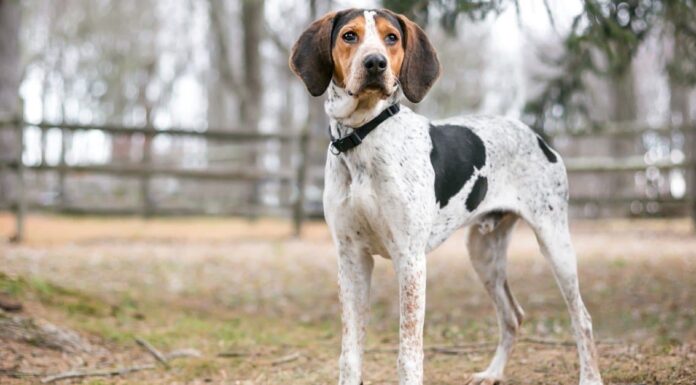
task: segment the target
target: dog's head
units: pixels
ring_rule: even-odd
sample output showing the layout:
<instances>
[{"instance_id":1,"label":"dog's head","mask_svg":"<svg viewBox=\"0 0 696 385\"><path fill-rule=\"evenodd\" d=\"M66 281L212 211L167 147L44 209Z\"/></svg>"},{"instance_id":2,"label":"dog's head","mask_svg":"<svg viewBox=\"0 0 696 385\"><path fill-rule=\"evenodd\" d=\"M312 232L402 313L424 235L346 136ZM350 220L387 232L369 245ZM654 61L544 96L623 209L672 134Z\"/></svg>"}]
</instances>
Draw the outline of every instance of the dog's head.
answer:
<instances>
[{"instance_id":1,"label":"dog's head","mask_svg":"<svg viewBox=\"0 0 696 385\"><path fill-rule=\"evenodd\" d=\"M293 47L290 59L290 67L303 81L311 94L317 96L323 94L332 80L349 94L357 98L377 96L384 99L396 93L400 86L405 96L412 102L420 102L440 75L440 65L435 51L422 29L406 17L387 10L367 10L349 9L328 14L311 24L303 33Z\"/></svg>"}]
</instances>

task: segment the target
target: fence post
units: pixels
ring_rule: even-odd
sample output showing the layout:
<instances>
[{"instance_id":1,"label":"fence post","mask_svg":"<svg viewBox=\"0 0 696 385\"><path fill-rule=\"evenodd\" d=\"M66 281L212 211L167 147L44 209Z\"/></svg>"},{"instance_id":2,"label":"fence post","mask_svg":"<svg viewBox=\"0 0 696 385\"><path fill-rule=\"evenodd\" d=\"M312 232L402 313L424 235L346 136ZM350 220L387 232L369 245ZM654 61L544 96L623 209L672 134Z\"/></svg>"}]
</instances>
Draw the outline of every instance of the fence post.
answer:
<instances>
[{"instance_id":1,"label":"fence post","mask_svg":"<svg viewBox=\"0 0 696 385\"><path fill-rule=\"evenodd\" d=\"M150 188L150 182L152 159L152 143L154 135L152 131L154 130L148 114L147 125L143 145L143 152L142 163L144 171L141 181L141 189L140 193L141 199L141 215L144 217L150 217L153 213L153 203Z\"/></svg>"},{"instance_id":2,"label":"fence post","mask_svg":"<svg viewBox=\"0 0 696 385\"><path fill-rule=\"evenodd\" d=\"M305 127L299 137L299 159L296 178L297 195L294 204L293 216L294 232L294 236L299 237L302 231L302 226L304 219L305 190L307 169L307 156L309 140L309 130Z\"/></svg>"},{"instance_id":3,"label":"fence post","mask_svg":"<svg viewBox=\"0 0 696 385\"><path fill-rule=\"evenodd\" d=\"M691 128L691 130L686 131L686 146L688 153L686 158L689 162L687 170L687 179L688 185L687 194L689 194L688 198L690 215L692 220L692 225L695 232L696 232L696 126Z\"/></svg>"},{"instance_id":4,"label":"fence post","mask_svg":"<svg viewBox=\"0 0 696 385\"><path fill-rule=\"evenodd\" d=\"M26 198L24 182L24 168L22 156L24 148L23 129L23 123L22 119L18 117L15 122L17 133L17 147L16 170L17 180L16 195L17 193L15 208L16 227L15 234L11 240L12 242L19 243L23 241L25 233Z\"/></svg>"},{"instance_id":5,"label":"fence post","mask_svg":"<svg viewBox=\"0 0 696 385\"><path fill-rule=\"evenodd\" d=\"M62 211L66 209L67 204L66 181L66 177L65 168L67 165L66 158L66 154L68 147L68 139L67 135L69 135L68 131L63 128L60 128L61 138L60 157L59 161L58 184L58 200L59 210Z\"/></svg>"}]
</instances>

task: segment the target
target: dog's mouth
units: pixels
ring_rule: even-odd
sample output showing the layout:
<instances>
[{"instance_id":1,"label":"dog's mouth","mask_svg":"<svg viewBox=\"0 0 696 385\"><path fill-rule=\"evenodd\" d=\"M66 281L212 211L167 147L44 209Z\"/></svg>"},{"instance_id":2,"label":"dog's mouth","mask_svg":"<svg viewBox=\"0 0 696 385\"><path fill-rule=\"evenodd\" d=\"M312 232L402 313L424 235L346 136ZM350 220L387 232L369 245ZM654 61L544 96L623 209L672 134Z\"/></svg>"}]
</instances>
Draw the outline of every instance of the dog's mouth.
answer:
<instances>
[{"instance_id":1,"label":"dog's mouth","mask_svg":"<svg viewBox=\"0 0 696 385\"><path fill-rule=\"evenodd\" d=\"M394 93L395 86L389 87L384 80L380 79L379 80L375 79L376 80L369 80L365 82L359 87L358 91L351 94L358 97L363 95L374 96L378 96L383 99L390 97Z\"/></svg>"}]
</instances>

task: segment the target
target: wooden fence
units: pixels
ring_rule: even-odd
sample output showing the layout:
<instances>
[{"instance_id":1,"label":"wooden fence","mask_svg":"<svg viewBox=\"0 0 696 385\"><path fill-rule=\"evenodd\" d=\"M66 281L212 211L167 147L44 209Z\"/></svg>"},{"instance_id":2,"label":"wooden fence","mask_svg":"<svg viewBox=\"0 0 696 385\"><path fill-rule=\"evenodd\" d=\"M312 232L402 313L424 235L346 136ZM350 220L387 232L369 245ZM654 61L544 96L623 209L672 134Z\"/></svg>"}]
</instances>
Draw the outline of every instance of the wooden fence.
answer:
<instances>
[{"instance_id":1,"label":"wooden fence","mask_svg":"<svg viewBox=\"0 0 696 385\"><path fill-rule=\"evenodd\" d=\"M2 209L12 209L16 214L16 240L20 242L24 233L24 220L27 210L50 210L58 212L103 215L137 215L148 216L209 214L199 210L183 209L164 209L152 204L150 197L150 181L153 177L166 176L178 179L257 182L262 181L274 181L294 186L296 192L294 200L284 208L293 219L295 233L299 235L305 216L307 173L308 165L306 161L309 139L306 129L300 134L240 132L212 129L201 131L182 129L156 130L150 127L126 127L114 125L103 126L43 123L33 124L19 121L0 123L0 130L15 130L19 148L25 149L24 137L26 127L35 127L44 132L50 129L59 129L61 133L94 130L110 135L144 135L142 160L138 164L126 165L111 164L85 165L69 165L65 160L66 148L63 140L58 164L50 165L43 161L39 164L29 166L23 162L21 152L16 159L0 161L0 169L10 169L18 175L16 188L18 199ZM652 168L659 170L683 169L687 177L687 188L684 198L631 196L586 197L572 196L571 203L578 205L586 204L623 205L639 202L647 202L681 207L683 212L689 212L696 222L696 142L695 127L681 127L665 129L629 126L612 126L600 130L558 134L551 137L551 142L575 140L584 137L598 136L608 138L634 137L649 133L665 135L675 132L685 133L687 139L684 148L687 157L678 161L664 159L648 162L644 156L563 157L570 176L588 174L640 172ZM273 141L292 146L299 160L292 170L275 172L259 169L243 169L223 170L201 169L195 170L152 165L151 149L152 139L159 135L165 135L181 137L196 137L230 143L260 143ZM82 173L134 177L140 179L140 208L136 210L95 207L28 205L23 173L28 169L38 172L55 172L62 176L73 173Z\"/></svg>"},{"instance_id":2,"label":"wooden fence","mask_svg":"<svg viewBox=\"0 0 696 385\"><path fill-rule=\"evenodd\" d=\"M24 234L24 220L28 210L51 211L74 214L117 215L166 216L194 215L209 214L201 210L186 208L163 208L153 205L150 195L150 180L154 177L162 176L183 179L217 181L275 182L292 185L296 190L295 198L291 203L280 208L292 216L295 234L299 234L305 217L304 208L306 169L305 154L307 150L309 138L306 130L299 134L268 133L246 132L211 129L200 131L176 128L164 130L156 130L150 127L127 127L115 125L90 125L39 123L16 122L0 122L0 130L15 130L18 143L16 147L22 149L16 158L7 160L0 157L0 172L4 167L17 173L16 200L3 207L0 200L0 209L10 209L16 213L16 234L13 239L20 242ZM282 144L295 146L293 153L300 156L296 166L288 171L271 171L255 168L247 168L224 170L200 169L187 169L175 167L165 167L152 164L152 139L160 135L183 137L194 137L226 143L249 143L278 142ZM26 127L35 127L42 131L59 129L63 137L66 132L87 131L99 131L112 136L123 135L129 136L140 135L144 136L142 161L136 164L124 165L115 164L69 165L66 161L66 144L62 139L59 164L50 165L43 161L35 165L27 165L21 160L25 149L24 135ZM104 175L120 177L134 177L140 179L140 208L135 210L126 208L112 208L107 206L93 207L62 205L29 205L26 198L25 170L58 173L63 179L65 175L78 173ZM254 215L254 208L233 212L239 214Z\"/></svg>"},{"instance_id":3,"label":"wooden fence","mask_svg":"<svg viewBox=\"0 0 696 385\"><path fill-rule=\"evenodd\" d=\"M552 135L550 141L563 154L571 185L571 205L578 206L591 204L600 206L626 207L632 204L645 205L656 205L661 212L681 212L692 217L696 225L696 126L661 127L639 126L632 124L613 124L604 126L600 129L574 132L563 132ZM614 192L605 196L583 196L573 189L574 179L581 175L631 175L648 170L666 172L678 170L684 173L685 181L685 189L683 197L675 197L670 194L649 197L644 194L626 196ZM663 156L656 159L648 159L645 147L634 153L613 154L604 156L569 155L560 143L566 142L566 150L575 146L581 141L594 138L604 143L617 140L640 141L645 135L651 135L662 138L666 142L670 142L673 136L680 137L682 142L679 159L672 156ZM672 210L662 210L668 208Z\"/></svg>"}]
</instances>

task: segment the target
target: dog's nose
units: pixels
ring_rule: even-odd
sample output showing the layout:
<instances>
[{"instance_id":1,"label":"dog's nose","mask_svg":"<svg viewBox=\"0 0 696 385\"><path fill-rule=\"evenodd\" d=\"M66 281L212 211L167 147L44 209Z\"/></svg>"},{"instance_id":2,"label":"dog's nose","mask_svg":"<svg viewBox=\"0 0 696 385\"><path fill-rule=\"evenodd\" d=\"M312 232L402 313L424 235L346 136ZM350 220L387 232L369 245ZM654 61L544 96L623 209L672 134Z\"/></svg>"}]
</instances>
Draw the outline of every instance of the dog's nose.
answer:
<instances>
[{"instance_id":1,"label":"dog's nose","mask_svg":"<svg viewBox=\"0 0 696 385\"><path fill-rule=\"evenodd\" d=\"M365 68L370 75L375 75L380 74L386 70L387 64L387 60L383 55L379 54L371 54L366 57L363 62Z\"/></svg>"}]
</instances>

